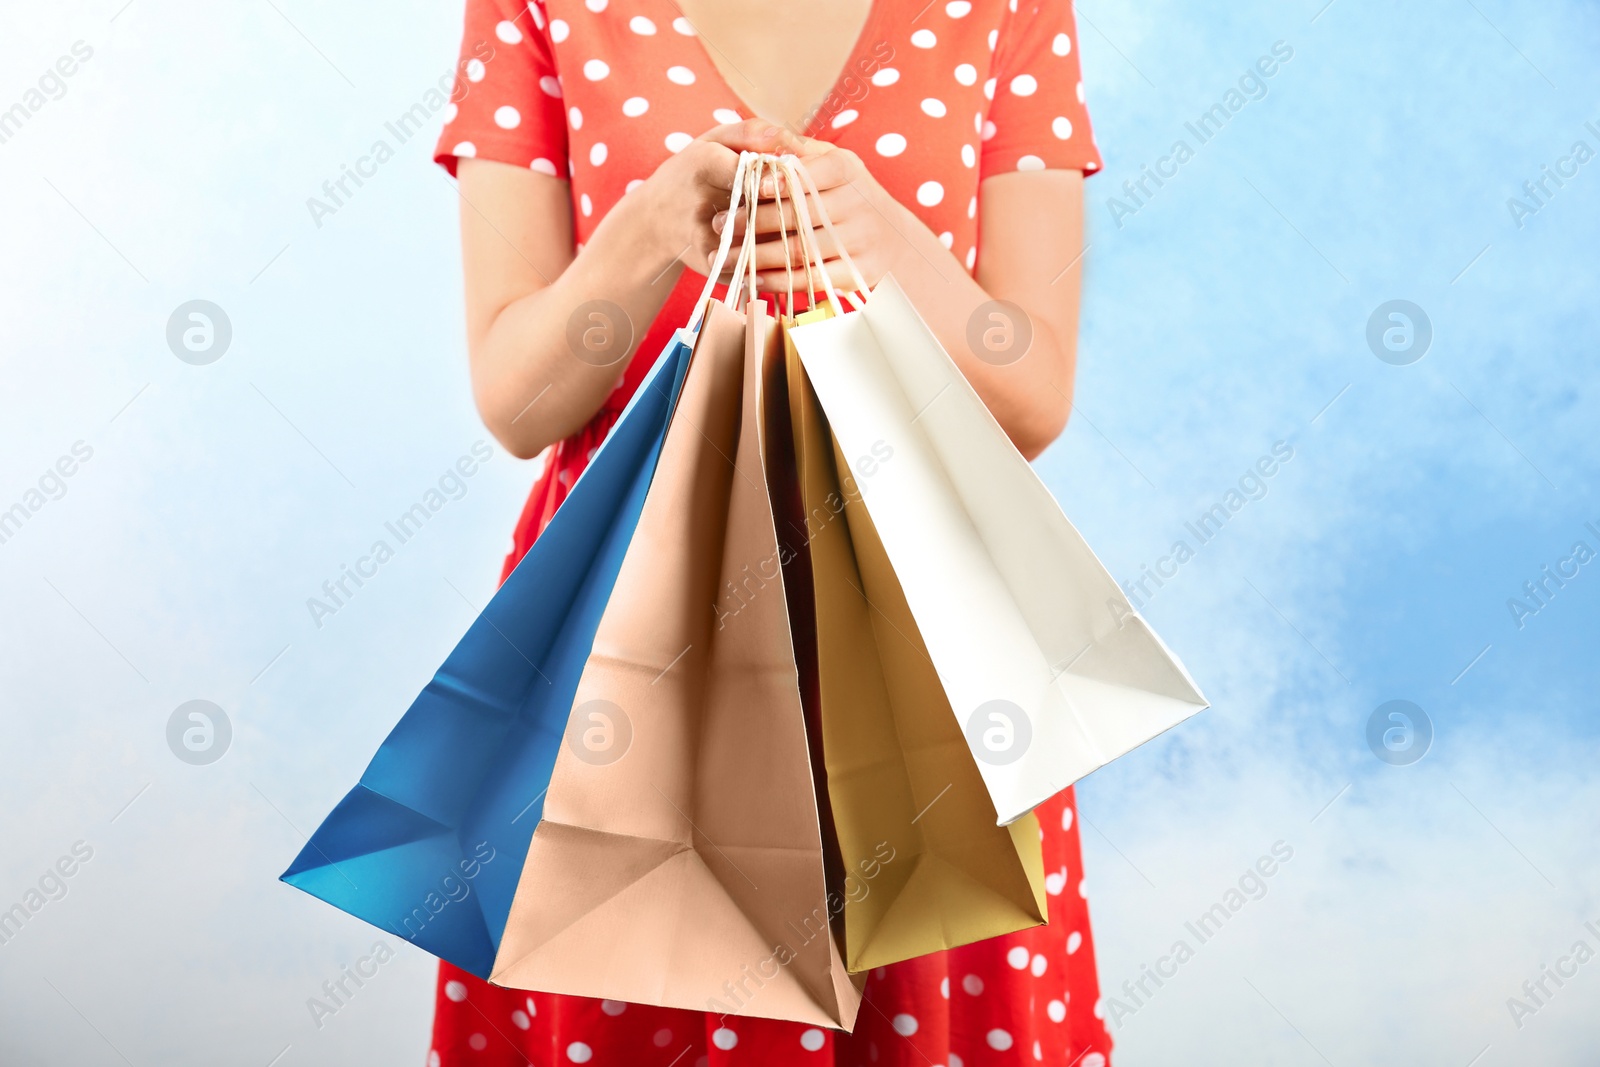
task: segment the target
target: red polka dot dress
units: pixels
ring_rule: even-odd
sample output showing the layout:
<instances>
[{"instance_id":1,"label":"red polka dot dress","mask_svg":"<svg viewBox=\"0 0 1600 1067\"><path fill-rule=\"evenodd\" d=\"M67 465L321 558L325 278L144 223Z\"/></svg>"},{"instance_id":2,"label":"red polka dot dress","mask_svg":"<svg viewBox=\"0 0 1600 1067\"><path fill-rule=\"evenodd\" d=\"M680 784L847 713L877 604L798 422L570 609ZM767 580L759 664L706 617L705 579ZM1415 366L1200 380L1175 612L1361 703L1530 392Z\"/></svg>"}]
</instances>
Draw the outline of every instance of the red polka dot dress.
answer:
<instances>
[{"instance_id":1,"label":"red polka dot dress","mask_svg":"<svg viewBox=\"0 0 1600 1067\"><path fill-rule=\"evenodd\" d=\"M1042 832L1050 922L1045 926L872 971L852 1035L781 1022L496 988L441 962L430 1067L823 1067L1019 1067L1030 1064L1107 1067L1111 1045L1099 999L1073 796L1070 789L1037 808ZM850 57L803 132L856 151L885 189L917 214L970 272L977 266L979 182L991 173L1052 168L1094 173L1101 165L1084 104L1069 0L875 0ZM576 240L580 247L610 208L670 155L711 127L752 115L713 65L706 45L672 0L468 0L459 83L435 157L452 172L461 156L492 160L569 180ZM553 448L518 524L507 574L541 532L674 329L686 322L703 280L686 271L611 396L586 428Z\"/></svg>"}]
</instances>

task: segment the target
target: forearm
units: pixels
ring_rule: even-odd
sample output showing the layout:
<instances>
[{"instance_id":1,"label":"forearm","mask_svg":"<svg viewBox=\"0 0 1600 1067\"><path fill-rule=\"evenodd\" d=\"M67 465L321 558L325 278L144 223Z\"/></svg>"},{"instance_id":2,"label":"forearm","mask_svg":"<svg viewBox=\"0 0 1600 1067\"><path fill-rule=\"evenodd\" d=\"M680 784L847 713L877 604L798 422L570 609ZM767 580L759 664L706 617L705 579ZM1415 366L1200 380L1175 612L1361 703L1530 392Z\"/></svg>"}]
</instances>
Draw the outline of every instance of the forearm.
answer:
<instances>
[{"instance_id":1,"label":"forearm","mask_svg":"<svg viewBox=\"0 0 1600 1067\"><path fill-rule=\"evenodd\" d=\"M547 284L510 302L495 314L472 348L474 396L485 424L510 453L527 459L580 429L594 415L637 354L642 337L676 283L682 268L653 223L649 195L628 195L602 221L578 255Z\"/></svg>"},{"instance_id":2,"label":"forearm","mask_svg":"<svg viewBox=\"0 0 1600 1067\"><path fill-rule=\"evenodd\" d=\"M894 202L886 209L902 240L888 267L951 357L1022 454L1032 460L1064 429L1071 404L1075 341L1051 321L1062 316L1037 314L1029 305L1050 299L1073 301L1068 320L1076 321L1075 291L1015 292L1001 279L985 278L981 264L979 278L972 277L932 231L909 210ZM1024 309L1021 317L991 305L1004 299Z\"/></svg>"}]
</instances>

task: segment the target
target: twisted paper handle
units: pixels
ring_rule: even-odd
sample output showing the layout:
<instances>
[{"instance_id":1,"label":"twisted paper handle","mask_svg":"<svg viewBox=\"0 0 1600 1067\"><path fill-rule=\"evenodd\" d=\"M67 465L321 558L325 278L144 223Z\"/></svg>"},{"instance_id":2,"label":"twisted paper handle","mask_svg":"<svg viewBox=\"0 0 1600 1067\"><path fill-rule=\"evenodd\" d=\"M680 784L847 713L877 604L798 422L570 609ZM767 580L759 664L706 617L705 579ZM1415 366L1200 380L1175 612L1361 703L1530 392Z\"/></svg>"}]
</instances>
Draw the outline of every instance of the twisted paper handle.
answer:
<instances>
[{"instance_id":1,"label":"twisted paper handle","mask_svg":"<svg viewBox=\"0 0 1600 1067\"><path fill-rule=\"evenodd\" d=\"M738 210L745 183L746 172L752 160L756 158L756 153L741 152L738 158L727 217L716 254L711 263L706 282L696 303L687 328L692 331L699 329L706 308L731 246L734 227L733 220Z\"/></svg>"},{"instance_id":2,"label":"twisted paper handle","mask_svg":"<svg viewBox=\"0 0 1600 1067\"><path fill-rule=\"evenodd\" d=\"M763 172L770 168L774 178L774 200L779 206L779 233L787 254L788 236L781 207L784 197L783 186L787 186L789 201L795 211L796 237L800 240L806 277L806 291L814 303L819 276L824 294L836 315L845 311L828 271L815 232L815 223L820 221L855 283L854 291L844 290L843 297L855 311L863 307L870 288L846 250L827 213L816 184L802 162L792 154L776 155L764 153L740 152L725 225L704 286L689 323L689 330L697 330L731 249L734 221L742 201L746 208L745 231L723 303L736 310L739 290L744 288L747 301L756 299L756 273L753 266L755 245L755 218ZM793 268L786 265L786 313L793 317ZM785 180L782 184L776 180L779 173Z\"/></svg>"}]
</instances>

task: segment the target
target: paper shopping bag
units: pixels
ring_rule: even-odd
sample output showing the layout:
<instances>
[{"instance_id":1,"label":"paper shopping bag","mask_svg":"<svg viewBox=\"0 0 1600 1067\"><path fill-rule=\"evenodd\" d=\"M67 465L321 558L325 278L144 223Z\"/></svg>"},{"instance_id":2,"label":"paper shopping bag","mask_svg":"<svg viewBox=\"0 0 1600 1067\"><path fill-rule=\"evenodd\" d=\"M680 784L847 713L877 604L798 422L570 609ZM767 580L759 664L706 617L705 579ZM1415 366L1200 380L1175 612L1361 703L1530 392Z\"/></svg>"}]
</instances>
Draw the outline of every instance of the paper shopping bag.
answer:
<instances>
[{"instance_id":1,"label":"paper shopping bag","mask_svg":"<svg viewBox=\"0 0 1600 1067\"><path fill-rule=\"evenodd\" d=\"M898 458L884 442L874 441L853 467L845 463L786 331L787 386L802 511L780 524L799 546L794 563L807 560L814 610L826 779L846 882L844 914L847 966L853 973L1045 923L1047 919L1039 827L1031 814L1002 827L879 538L858 493L857 482L873 479ZM886 847L893 858L872 881L864 879ZM826 305L797 319L801 324L831 316Z\"/></svg>"},{"instance_id":2,"label":"paper shopping bag","mask_svg":"<svg viewBox=\"0 0 1600 1067\"><path fill-rule=\"evenodd\" d=\"M845 456L866 456L878 441L895 453L871 478L859 478L860 494L1003 823L1013 821L1059 790L1206 707L1206 702L1182 666L1137 612L1008 438L891 276L883 278L858 312L795 326L790 335Z\"/></svg>"},{"instance_id":3,"label":"paper shopping bag","mask_svg":"<svg viewBox=\"0 0 1600 1067\"><path fill-rule=\"evenodd\" d=\"M703 325L656 476L578 688L574 716L598 715L616 726L613 741L600 753L573 739L558 756L541 822L530 846L491 981L502 986L850 1028L860 999L832 936L819 821L757 419L764 363L780 358L775 323L753 302L746 317L714 303Z\"/></svg>"},{"instance_id":4,"label":"paper shopping bag","mask_svg":"<svg viewBox=\"0 0 1600 1067\"><path fill-rule=\"evenodd\" d=\"M553 518L381 746L357 784L322 823L281 879L481 977L488 976L590 644L639 516L687 365L693 333L677 332Z\"/></svg>"}]
</instances>

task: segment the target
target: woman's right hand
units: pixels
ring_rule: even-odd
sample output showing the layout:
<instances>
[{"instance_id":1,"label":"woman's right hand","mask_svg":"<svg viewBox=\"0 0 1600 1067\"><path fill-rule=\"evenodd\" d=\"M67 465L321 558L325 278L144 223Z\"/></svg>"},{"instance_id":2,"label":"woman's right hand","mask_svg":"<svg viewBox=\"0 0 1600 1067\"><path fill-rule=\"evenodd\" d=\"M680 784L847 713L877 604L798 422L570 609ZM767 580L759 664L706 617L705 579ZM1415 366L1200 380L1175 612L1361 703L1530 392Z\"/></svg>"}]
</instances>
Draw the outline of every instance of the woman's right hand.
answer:
<instances>
[{"instance_id":1,"label":"woman's right hand","mask_svg":"<svg viewBox=\"0 0 1600 1067\"><path fill-rule=\"evenodd\" d=\"M568 183L521 167L469 158L459 164L468 336L474 393L486 426L512 455L528 458L586 425L616 385L644 334L678 281L682 265L704 275L720 239L711 221L728 207L740 151L785 152L799 147L792 134L760 119L715 127L676 152L615 205L596 226L578 255L573 250L571 195ZM573 323L591 315L596 301L607 303L628 329L610 331L617 344L599 354L573 348Z\"/></svg>"},{"instance_id":2,"label":"woman's right hand","mask_svg":"<svg viewBox=\"0 0 1600 1067\"><path fill-rule=\"evenodd\" d=\"M717 249L721 235L713 226L713 219L728 208L740 151L775 153L798 152L803 142L787 129L759 118L753 118L712 128L663 162L644 183L625 196L625 201L638 197L642 213L657 236L662 265L674 259L697 273L706 274Z\"/></svg>"}]
</instances>

